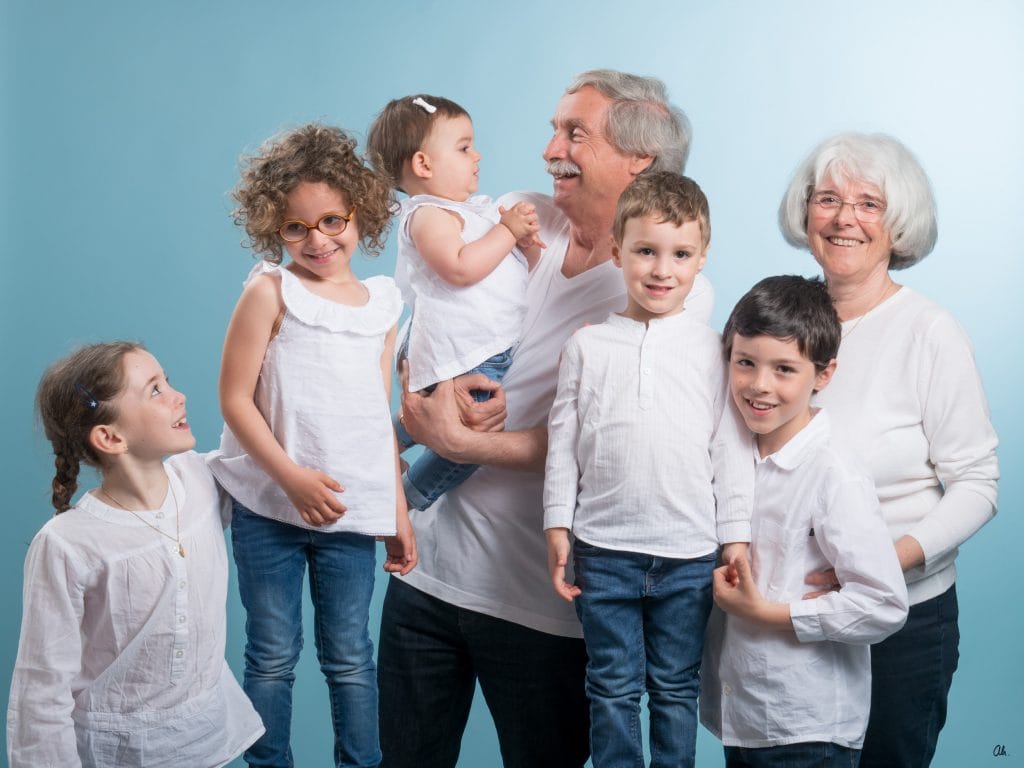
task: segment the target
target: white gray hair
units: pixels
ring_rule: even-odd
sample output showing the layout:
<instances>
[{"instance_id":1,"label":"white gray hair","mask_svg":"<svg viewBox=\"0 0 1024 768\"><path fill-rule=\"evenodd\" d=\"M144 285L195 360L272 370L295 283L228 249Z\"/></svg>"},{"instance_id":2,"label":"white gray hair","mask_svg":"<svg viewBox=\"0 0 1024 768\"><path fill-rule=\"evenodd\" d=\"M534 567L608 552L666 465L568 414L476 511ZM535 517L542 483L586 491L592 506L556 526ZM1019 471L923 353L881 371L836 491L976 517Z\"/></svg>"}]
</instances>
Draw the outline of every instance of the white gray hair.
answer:
<instances>
[{"instance_id":1,"label":"white gray hair","mask_svg":"<svg viewBox=\"0 0 1024 768\"><path fill-rule=\"evenodd\" d=\"M780 205L778 216L781 233L791 245L807 249L807 206L811 194L825 178L841 181L859 181L877 186L885 197L886 211L882 221L893 243L889 267L897 270L912 266L931 252L937 239L936 206L928 178L915 156L899 140L884 134L867 134L848 132L831 137L817 146L797 168Z\"/></svg>"},{"instance_id":2,"label":"white gray hair","mask_svg":"<svg viewBox=\"0 0 1024 768\"><path fill-rule=\"evenodd\" d=\"M607 113L606 132L611 143L623 153L654 157L653 163L645 170L683 173L688 156L693 133L690 123L683 111L669 102L665 84L656 78L630 74L608 69L597 69L579 73L566 90L566 94L572 94L585 87L592 87L612 101Z\"/></svg>"}]
</instances>

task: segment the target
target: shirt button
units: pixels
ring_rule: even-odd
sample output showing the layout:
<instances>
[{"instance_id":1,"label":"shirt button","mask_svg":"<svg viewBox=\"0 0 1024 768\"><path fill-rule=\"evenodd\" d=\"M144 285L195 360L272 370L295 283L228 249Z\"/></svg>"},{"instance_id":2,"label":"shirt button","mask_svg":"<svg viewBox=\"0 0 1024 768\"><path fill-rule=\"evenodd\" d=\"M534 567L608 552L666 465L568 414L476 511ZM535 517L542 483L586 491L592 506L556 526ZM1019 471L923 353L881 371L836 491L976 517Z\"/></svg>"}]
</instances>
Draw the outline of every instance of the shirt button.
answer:
<instances>
[{"instance_id":1,"label":"shirt button","mask_svg":"<svg viewBox=\"0 0 1024 768\"><path fill-rule=\"evenodd\" d=\"M179 589L185 589L187 584L186 580L183 579L179 581L178 585Z\"/></svg>"},{"instance_id":2,"label":"shirt button","mask_svg":"<svg viewBox=\"0 0 1024 768\"><path fill-rule=\"evenodd\" d=\"M179 615L178 618L178 622L181 624L185 623L186 619L187 618L183 615Z\"/></svg>"},{"instance_id":3,"label":"shirt button","mask_svg":"<svg viewBox=\"0 0 1024 768\"><path fill-rule=\"evenodd\" d=\"M643 369L643 373L646 375L650 375L651 373L651 368L648 367Z\"/></svg>"},{"instance_id":4,"label":"shirt button","mask_svg":"<svg viewBox=\"0 0 1024 768\"><path fill-rule=\"evenodd\" d=\"M732 687L728 684L724 684L723 687L723 692L727 695L729 695L733 693Z\"/></svg>"},{"instance_id":5,"label":"shirt button","mask_svg":"<svg viewBox=\"0 0 1024 768\"><path fill-rule=\"evenodd\" d=\"M179 650L177 652L176 650L175 657L178 658L182 658L183 656L183 651Z\"/></svg>"},{"instance_id":6,"label":"shirt button","mask_svg":"<svg viewBox=\"0 0 1024 768\"><path fill-rule=\"evenodd\" d=\"M155 514L155 516L156 518L161 519L164 517L164 513L161 511L160 511Z\"/></svg>"}]
</instances>

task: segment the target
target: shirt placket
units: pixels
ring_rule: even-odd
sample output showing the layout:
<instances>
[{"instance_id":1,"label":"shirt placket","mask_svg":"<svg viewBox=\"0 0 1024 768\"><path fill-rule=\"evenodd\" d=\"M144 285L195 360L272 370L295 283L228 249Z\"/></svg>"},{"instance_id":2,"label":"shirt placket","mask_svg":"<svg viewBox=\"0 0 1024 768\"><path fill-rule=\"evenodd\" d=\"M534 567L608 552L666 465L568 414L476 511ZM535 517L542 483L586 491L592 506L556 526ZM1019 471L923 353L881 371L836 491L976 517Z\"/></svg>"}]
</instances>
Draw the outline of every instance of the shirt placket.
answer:
<instances>
[{"instance_id":1,"label":"shirt placket","mask_svg":"<svg viewBox=\"0 0 1024 768\"><path fill-rule=\"evenodd\" d=\"M638 407L642 410L649 410L653 401L653 391L655 356L655 344L651 327L643 331L640 349L638 385Z\"/></svg>"}]
</instances>

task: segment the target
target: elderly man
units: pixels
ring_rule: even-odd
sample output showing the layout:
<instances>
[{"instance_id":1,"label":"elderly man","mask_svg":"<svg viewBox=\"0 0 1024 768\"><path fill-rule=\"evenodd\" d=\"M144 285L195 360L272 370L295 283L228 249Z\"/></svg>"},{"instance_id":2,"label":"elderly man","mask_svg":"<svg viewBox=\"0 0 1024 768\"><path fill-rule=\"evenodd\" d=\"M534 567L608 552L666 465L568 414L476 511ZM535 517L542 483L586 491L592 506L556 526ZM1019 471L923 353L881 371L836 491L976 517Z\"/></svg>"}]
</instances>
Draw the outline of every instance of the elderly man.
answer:
<instances>
[{"instance_id":1,"label":"elderly man","mask_svg":"<svg viewBox=\"0 0 1024 768\"><path fill-rule=\"evenodd\" d=\"M560 100L552 120L554 134L543 155L554 181L554 197L533 194L510 196L504 205L523 198L537 206L545 252L530 277L527 315L516 357L503 383L508 408L505 431L474 431L462 423L487 424L505 404L500 389L489 403L472 405L464 391L483 385L478 379L440 385L430 397L407 393L402 413L409 433L440 454L459 462L484 465L468 481L413 518L419 545L420 567L405 579L391 579L383 610L378 666L382 746L386 768L455 766L477 680L496 725L504 765L527 768L583 766L588 756L588 709L584 688L586 653L573 607L554 594L547 569L542 500L547 415L555 393L560 349L572 331L626 306L622 276L611 260L611 227L618 196L633 178L649 169L681 171L688 155L690 129L685 115L669 103L661 81L607 70L579 74ZM712 289L699 275L687 303L688 310L706 321L711 313Z\"/></svg>"}]
</instances>

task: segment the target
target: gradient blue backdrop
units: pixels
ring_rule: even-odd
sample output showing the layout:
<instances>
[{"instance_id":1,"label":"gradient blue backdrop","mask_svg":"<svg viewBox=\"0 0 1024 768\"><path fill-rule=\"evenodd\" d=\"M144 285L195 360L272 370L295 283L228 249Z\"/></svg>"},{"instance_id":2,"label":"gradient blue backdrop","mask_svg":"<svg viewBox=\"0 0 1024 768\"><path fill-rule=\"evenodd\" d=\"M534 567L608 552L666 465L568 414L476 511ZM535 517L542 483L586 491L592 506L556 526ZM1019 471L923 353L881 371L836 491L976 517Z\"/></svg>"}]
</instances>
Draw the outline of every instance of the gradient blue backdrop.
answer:
<instances>
[{"instance_id":1,"label":"gradient blue backdrop","mask_svg":"<svg viewBox=\"0 0 1024 768\"><path fill-rule=\"evenodd\" d=\"M1020 649L1023 626L1018 560L1022 541L1019 412L1022 251L1024 8L1012 1L965 4L863 0L857 3L655 2L384 2L95 2L3 0L0 4L0 254L0 399L8 418L0 465L8 499L0 555L0 689L5 695L18 641L23 557L32 535L47 518L51 455L35 424L30 402L44 364L83 341L121 337L144 339L189 399L189 415L202 450L215 447L220 429L216 385L223 330L251 262L228 215L239 155L279 130L316 118L339 124L360 134L387 99L419 90L459 100L474 116L482 162L481 191L494 194L517 188L550 190L540 159L555 102L574 72L606 66L659 76L692 119L696 136L688 172L702 184L711 201L714 238L706 272L717 288L716 325L755 279L780 272L815 273L811 257L784 244L774 218L787 176L801 157L824 135L843 129L890 131L914 149L933 180L940 213L940 239L931 257L898 277L951 309L972 336L1000 438L1002 514L963 548L960 558L962 657L936 767L1024 765L1024 663ZM293 741L299 766L326 766L331 745L327 697L310 647L299 669ZM490 720L478 705L465 740L461 767L500 764ZM240 671L244 620L236 597L229 604L229 658ZM393 270L394 243L379 259L357 259L363 276ZM716 740L701 732L699 765L722 765ZM994 746L1005 745L1008 757L993 758Z\"/></svg>"}]
</instances>

